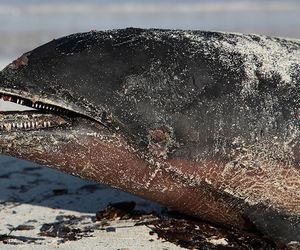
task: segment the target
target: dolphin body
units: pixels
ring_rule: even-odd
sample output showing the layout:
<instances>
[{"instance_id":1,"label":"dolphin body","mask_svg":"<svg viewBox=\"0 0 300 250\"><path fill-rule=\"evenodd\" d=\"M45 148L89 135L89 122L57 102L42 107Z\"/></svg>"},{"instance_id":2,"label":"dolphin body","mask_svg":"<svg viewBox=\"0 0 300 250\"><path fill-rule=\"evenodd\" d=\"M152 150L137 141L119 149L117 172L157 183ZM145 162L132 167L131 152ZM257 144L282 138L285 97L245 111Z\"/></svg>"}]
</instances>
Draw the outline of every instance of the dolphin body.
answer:
<instances>
[{"instance_id":1,"label":"dolphin body","mask_svg":"<svg viewBox=\"0 0 300 250\"><path fill-rule=\"evenodd\" d=\"M214 32L128 28L126 29L80 33L56 39L21 56L0 72L0 91L2 99L35 108L31 111L0 112L0 146L2 154L8 155L50 166L65 172L112 186L161 203L178 210L214 223L246 230L254 227L264 234L278 242L300 241L300 137L300 41L262 36Z\"/></svg>"}]
</instances>

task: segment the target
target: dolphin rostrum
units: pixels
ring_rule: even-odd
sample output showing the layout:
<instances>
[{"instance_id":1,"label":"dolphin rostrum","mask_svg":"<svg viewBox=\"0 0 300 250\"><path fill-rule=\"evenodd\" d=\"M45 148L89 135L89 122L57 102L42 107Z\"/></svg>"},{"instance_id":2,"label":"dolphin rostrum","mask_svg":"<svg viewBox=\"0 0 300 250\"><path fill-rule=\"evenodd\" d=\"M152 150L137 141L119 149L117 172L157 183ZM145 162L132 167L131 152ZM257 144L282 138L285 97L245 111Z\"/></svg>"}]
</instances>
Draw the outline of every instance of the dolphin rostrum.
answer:
<instances>
[{"instance_id":1,"label":"dolphin rostrum","mask_svg":"<svg viewBox=\"0 0 300 250\"><path fill-rule=\"evenodd\" d=\"M128 28L124 29L75 34L54 40L22 55L0 72L0 91L2 99L35 108L31 111L0 112L0 145L1 153L47 165L71 174L97 181L161 203L178 210L214 223L246 230L255 226L259 231L278 242L300 241L300 41L256 35L249 35L214 32Z\"/></svg>"}]
</instances>

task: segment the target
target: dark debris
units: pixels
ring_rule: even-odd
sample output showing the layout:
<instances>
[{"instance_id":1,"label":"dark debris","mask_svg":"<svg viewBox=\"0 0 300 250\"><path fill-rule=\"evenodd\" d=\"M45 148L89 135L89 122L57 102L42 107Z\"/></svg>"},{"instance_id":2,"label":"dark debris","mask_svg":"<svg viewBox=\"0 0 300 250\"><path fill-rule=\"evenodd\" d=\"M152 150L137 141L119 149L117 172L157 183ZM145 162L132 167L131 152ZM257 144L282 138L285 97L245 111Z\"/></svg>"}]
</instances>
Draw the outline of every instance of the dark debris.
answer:
<instances>
[{"instance_id":1,"label":"dark debris","mask_svg":"<svg viewBox=\"0 0 300 250\"><path fill-rule=\"evenodd\" d=\"M89 225L85 226L82 225L86 224L84 222L87 218L86 216L78 217L71 215L73 216L60 216L58 222L50 223L43 224L41 228L40 227L40 231L39 235L42 236L52 237L56 237L61 239L60 242L62 243L68 241L75 241L80 239L84 237L91 237L93 232L94 232L94 227Z\"/></svg>"},{"instance_id":2,"label":"dark debris","mask_svg":"<svg viewBox=\"0 0 300 250\"><path fill-rule=\"evenodd\" d=\"M278 247L275 243L268 239L263 237L258 233L258 234L233 229L229 229L210 224L206 222L174 212L161 215L154 213L145 213L134 210L135 204L134 202L122 202L120 203L110 204L104 209L96 213L97 220L112 220L117 218L138 220L135 226L145 225L152 229L150 235L156 234L159 238L185 248L190 249L218 250L229 249L239 249L256 250L261 249L265 250L282 249L286 248Z\"/></svg>"},{"instance_id":3,"label":"dark debris","mask_svg":"<svg viewBox=\"0 0 300 250\"><path fill-rule=\"evenodd\" d=\"M174 218L166 216L162 216L155 221L148 223L148 227L152 229L158 236L160 238L185 248L192 249L205 249L209 250L230 249L262 249L266 250L276 249L275 243L270 240L254 234L242 231L238 231L233 229L228 229L209 224L205 222L196 220L192 220L184 218Z\"/></svg>"},{"instance_id":4,"label":"dark debris","mask_svg":"<svg viewBox=\"0 0 300 250\"><path fill-rule=\"evenodd\" d=\"M42 238L28 237L23 236L19 236L8 234L0 234L0 242L2 242L4 244L9 244L16 245L24 243L35 243L40 240L44 240Z\"/></svg>"},{"instance_id":5,"label":"dark debris","mask_svg":"<svg viewBox=\"0 0 300 250\"><path fill-rule=\"evenodd\" d=\"M290 249L297 250L299 245L279 246L270 240L255 232L247 232L235 229L230 229L215 225L190 217L174 212L164 212L163 214L151 213L147 213L135 210L136 202L122 202L110 204L102 210L96 213L96 217L90 216L58 215L55 222L43 224L40 230L39 236L59 238L59 243L63 243L67 241L74 241L79 240L84 237L92 237L95 230L104 230L109 233L115 232L118 228L110 225L110 221L117 219L130 219L136 222L134 226L145 225L151 229L149 234L153 236L155 235L159 238L185 248L190 249L219 250L228 249L257 250L261 249L266 250ZM0 239L3 243L10 244L9 242L21 242L31 243L41 238L32 238L2 234ZM31 230L35 227L24 224L16 227L11 227L11 231L24 230ZM152 237L149 241L153 241Z\"/></svg>"},{"instance_id":6,"label":"dark debris","mask_svg":"<svg viewBox=\"0 0 300 250\"><path fill-rule=\"evenodd\" d=\"M35 227L31 225L27 225L23 224L25 225L18 225L18 226L11 229L13 231L24 231L33 230Z\"/></svg>"},{"instance_id":7,"label":"dark debris","mask_svg":"<svg viewBox=\"0 0 300 250\"><path fill-rule=\"evenodd\" d=\"M118 218L123 219L130 218L132 217L132 213L136 205L136 203L134 202L118 202L120 203L116 203L110 204L104 209L96 213L96 220L100 221L101 220L105 219L108 220L112 220Z\"/></svg>"}]
</instances>

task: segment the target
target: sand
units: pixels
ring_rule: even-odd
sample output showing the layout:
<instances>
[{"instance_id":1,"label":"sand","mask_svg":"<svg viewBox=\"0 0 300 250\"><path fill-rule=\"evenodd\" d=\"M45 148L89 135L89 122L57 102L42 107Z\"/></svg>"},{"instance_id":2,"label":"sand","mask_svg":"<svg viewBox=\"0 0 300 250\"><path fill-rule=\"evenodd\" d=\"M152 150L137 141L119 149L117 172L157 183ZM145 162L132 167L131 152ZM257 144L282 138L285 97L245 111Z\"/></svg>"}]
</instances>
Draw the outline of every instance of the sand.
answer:
<instances>
[{"instance_id":1,"label":"sand","mask_svg":"<svg viewBox=\"0 0 300 250\"><path fill-rule=\"evenodd\" d=\"M33 164L29 162L17 160L9 157L1 157L0 162L0 235L7 234L19 237L19 239L10 239L5 242L0 244L0 249L14 249L18 248L27 249L58 249L160 249L181 249L172 243L164 242L158 239L156 235L149 235L150 229L145 226L133 226L137 221L129 220L118 220L108 221L109 225L103 227L99 226L100 222L94 222L95 213L99 210L107 206L108 203L124 201L135 201L137 205L137 209L145 211L159 211L163 208L159 205L108 187L100 185L50 169ZM62 243L63 239L58 237L48 237L39 235L42 225L69 219L71 215L81 219L76 220L72 220L75 228L83 229L87 227L96 227L96 229L83 238L76 241L69 241ZM29 226L30 230L20 230L12 231L12 229L20 225L24 225Z\"/></svg>"}]
</instances>

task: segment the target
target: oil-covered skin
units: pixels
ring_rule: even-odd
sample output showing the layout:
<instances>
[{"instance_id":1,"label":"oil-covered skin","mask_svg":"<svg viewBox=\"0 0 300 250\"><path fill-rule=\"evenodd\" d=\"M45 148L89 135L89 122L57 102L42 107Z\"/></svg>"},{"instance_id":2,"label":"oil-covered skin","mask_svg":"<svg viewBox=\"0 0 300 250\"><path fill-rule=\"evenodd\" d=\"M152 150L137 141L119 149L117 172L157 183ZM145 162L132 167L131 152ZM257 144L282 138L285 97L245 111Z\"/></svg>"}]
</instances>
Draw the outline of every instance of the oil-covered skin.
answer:
<instances>
[{"instance_id":1,"label":"oil-covered skin","mask_svg":"<svg viewBox=\"0 0 300 250\"><path fill-rule=\"evenodd\" d=\"M33 103L50 104L72 112L74 117L67 117L68 125L29 131L2 131L0 137L2 153L52 166L67 172L98 181L144 197L158 201L171 207L213 222L247 229L254 225L263 233L280 242L300 241L300 168L299 164L300 100L300 41L253 35L231 34L215 32L131 29L76 34L54 40L23 55L5 68L0 74L0 93L25 98Z\"/></svg>"}]
</instances>

